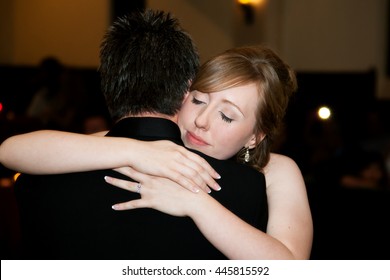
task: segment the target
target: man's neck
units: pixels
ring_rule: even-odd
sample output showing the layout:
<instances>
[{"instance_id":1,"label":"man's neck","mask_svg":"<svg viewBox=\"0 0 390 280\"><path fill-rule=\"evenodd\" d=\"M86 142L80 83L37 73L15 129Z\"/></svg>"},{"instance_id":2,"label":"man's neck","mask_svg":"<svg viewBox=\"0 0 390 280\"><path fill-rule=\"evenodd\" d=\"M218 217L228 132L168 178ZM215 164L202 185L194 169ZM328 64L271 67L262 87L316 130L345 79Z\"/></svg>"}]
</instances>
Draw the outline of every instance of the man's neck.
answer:
<instances>
[{"instance_id":1,"label":"man's neck","mask_svg":"<svg viewBox=\"0 0 390 280\"><path fill-rule=\"evenodd\" d=\"M130 114L123 118L132 117L147 117L162 118L170 120L177 124L178 115L176 113L174 116L164 115L166 114L154 113L143 113L139 114L133 115Z\"/></svg>"}]
</instances>

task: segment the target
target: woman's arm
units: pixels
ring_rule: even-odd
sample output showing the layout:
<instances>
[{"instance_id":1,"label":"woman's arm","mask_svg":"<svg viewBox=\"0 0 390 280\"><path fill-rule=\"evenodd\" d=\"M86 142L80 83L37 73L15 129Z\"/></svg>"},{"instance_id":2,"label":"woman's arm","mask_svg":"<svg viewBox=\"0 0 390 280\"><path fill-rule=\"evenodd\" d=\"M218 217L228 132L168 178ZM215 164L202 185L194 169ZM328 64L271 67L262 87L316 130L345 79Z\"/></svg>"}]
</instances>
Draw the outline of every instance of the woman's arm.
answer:
<instances>
[{"instance_id":1,"label":"woman's arm","mask_svg":"<svg viewBox=\"0 0 390 280\"><path fill-rule=\"evenodd\" d=\"M110 151L114 153L116 148L115 141L120 145L121 138L113 140L113 145L108 145L103 137L91 136L58 131L42 130L13 136L5 140L0 146L0 160L3 165L10 169L31 174L51 174L72 172L93 170L98 169L113 168L121 166L125 166L126 162L123 158L119 158L108 157Z\"/></svg>"},{"instance_id":2,"label":"woman's arm","mask_svg":"<svg viewBox=\"0 0 390 280\"><path fill-rule=\"evenodd\" d=\"M300 171L293 160L283 156L273 154L269 163L266 168L265 173L267 184L267 194L269 205L269 219L266 233L255 228L240 219L210 196L203 193L196 195L186 192L174 183L134 172L131 176L144 184L141 188L141 199L131 201L113 206L114 210L122 210L146 207L151 207L171 215L191 217L205 237L218 249L230 259L309 259L312 242L312 221L304 182ZM127 181L106 177L107 182L114 185L134 192L137 191L136 184Z\"/></svg>"},{"instance_id":3,"label":"woman's arm","mask_svg":"<svg viewBox=\"0 0 390 280\"><path fill-rule=\"evenodd\" d=\"M168 141L145 142L127 138L113 137L102 137L94 135L87 135L65 132L44 130L13 136L7 139L0 145L0 162L7 168L30 174L49 174L75 172L102 169L111 169L129 166L143 173L169 178L187 188L197 192L198 188L209 190L205 184L216 190L220 188L213 178L220 178L215 171L204 159L180 146Z\"/></svg>"},{"instance_id":4,"label":"woman's arm","mask_svg":"<svg viewBox=\"0 0 390 280\"><path fill-rule=\"evenodd\" d=\"M313 235L313 226L311 212L304 180L300 170L296 163L291 158L278 154L271 154L270 161L264 169L267 187L267 193L269 212L269 218L267 228L267 233L279 240L289 249L295 258L300 259L306 259L310 257Z\"/></svg>"},{"instance_id":5,"label":"woman's arm","mask_svg":"<svg viewBox=\"0 0 390 280\"><path fill-rule=\"evenodd\" d=\"M305 186L300 170L293 160L281 155L272 154L270 161L264 171L267 184L267 193L269 212L269 216L266 233L260 231L246 223L230 212L215 203L200 214L195 211L190 213L198 227L213 244L230 258L237 259L309 259L311 251L313 230L312 219ZM215 224L214 229L209 225Z\"/></svg>"}]
</instances>

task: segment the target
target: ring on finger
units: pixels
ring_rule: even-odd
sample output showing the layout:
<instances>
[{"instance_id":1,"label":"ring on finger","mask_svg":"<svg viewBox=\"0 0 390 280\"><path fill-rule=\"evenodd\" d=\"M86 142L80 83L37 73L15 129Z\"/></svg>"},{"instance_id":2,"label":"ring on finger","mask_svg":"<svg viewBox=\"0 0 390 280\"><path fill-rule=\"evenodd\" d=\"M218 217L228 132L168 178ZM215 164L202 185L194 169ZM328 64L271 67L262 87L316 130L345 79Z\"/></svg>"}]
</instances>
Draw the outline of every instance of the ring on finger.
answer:
<instances>
[{"instance_id":1,"label":"ring on finger","mask_svg":"<svg viewBox=\"0 0 390 280\"><path fill-rule=\"evenodd\" d=\"M141 192L141 187L142 187L141 183L138 183L136 186L136 192L140 194Z\"/></svg>"}]
</instances>

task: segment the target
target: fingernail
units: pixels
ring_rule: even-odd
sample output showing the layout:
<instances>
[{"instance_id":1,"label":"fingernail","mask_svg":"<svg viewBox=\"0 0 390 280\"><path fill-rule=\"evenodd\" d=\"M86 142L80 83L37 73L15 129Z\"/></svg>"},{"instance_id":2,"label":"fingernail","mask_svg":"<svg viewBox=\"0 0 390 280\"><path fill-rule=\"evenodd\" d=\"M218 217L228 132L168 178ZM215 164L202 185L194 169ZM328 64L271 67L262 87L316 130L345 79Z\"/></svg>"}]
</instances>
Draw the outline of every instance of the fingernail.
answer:
<instances>
[{"instance_id":1,"label":"fingernail","mask_svg":"<svg viewBox=\"0 0 390 280\"><path fill-rule=\"evenodd\" d=\"M210 194L211 193L211 189L208 188L208 189L207 193Z\"/></svg>"},{"instance_id":2,"label":"fingernail","mask_svg":"<svg viewBox=\"0 0 390 280\"><path fill-rule=\"evenodd\" d=\"M215 186L217 189L217 191L220 191L222 189L220 185L217 183L216 182Z\"/></svg>"},{"instance_id":3,"label":"fingernail","mask_svg":"<svg viewBox=\"0 0 390 280\"><path fill-rule=\"evenodd\" d=\"M117 209L116 205L114 205L110 207L114 210L118 210Z\"/></svg>"},{"instance_id":4,"label":"fingernail","mask_svg":"<svg viewBox=\"0 0 390 280\"><path fill-rule=\"evenodd\" d=\"M194 193L198 193L200 190L197 188L193 187L192 189Z\"/></svg>"},{"instance_id":5,"label":"fingernail","mask_svg":"<svg viewBox=\"0 0 390 280\"><path fill-rule=\"evenodd\" d=\"M216 179L221 179L221 174L220 176L217 172L216 177Z\"/></svg>"}]
</instances>

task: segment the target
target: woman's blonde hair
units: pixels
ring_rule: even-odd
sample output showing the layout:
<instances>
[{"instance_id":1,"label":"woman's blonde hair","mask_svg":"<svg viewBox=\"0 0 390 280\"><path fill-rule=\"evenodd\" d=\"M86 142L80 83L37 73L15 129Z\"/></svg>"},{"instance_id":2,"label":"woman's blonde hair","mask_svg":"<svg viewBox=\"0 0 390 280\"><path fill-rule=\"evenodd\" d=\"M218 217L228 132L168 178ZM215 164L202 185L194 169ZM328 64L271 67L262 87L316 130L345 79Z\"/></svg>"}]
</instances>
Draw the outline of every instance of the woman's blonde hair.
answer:
<instances>
[{"instance_id":1,"label":"woman's blonde hair","mask_svg":"<svg viewBox=\"0 0 390 280\"><path fill-rule=\"evenodd\" d=\"M256 147L250 150L250 159L248 164L260 170L269 162L270 155L272 144L283 122L290 96L297 88L297 83L294 71L272 50L264 46L257 45L255 46L247 46L230 49L210 59L200 67L198 73L191 86L191 90L197 90L206 93L216 92L243 85L252 84L256 84L259 92L259 102L256 114L256 123L254 129L254 133L258 136L257 140ZM237 153L237 161L244 162L245 147Z\"/></svg>"}]
</instances>

